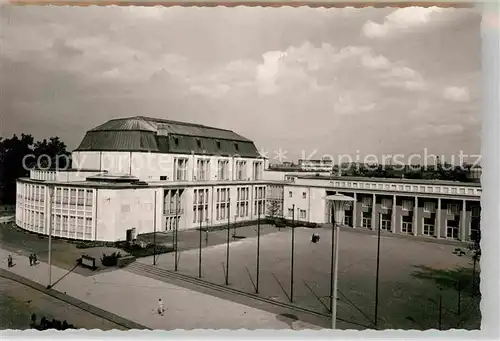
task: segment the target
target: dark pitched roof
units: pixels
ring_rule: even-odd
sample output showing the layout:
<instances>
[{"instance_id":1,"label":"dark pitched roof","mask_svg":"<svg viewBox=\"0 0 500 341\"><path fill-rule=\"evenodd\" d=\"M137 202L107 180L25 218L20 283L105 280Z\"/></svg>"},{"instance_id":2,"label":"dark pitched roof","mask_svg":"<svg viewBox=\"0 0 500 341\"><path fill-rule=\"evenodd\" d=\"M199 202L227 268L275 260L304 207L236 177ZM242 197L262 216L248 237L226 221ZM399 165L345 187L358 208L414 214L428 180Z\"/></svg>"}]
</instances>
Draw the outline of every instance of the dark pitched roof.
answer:
<instances>
[{"instance_id":1,"label":"dark pitched roof","mask_svg":"<svg viewBox=\"0 0 500 341\"><path fill-rule=\"evenodd\" d=\"M134 151L170 153L218 155L229 156L238 155L242 157L260 157L259 152L252 141L232 131L197 124L137 116L137 117L114 119L106 122L88 131L76 151Z\"/></svg>"}]
</instances>

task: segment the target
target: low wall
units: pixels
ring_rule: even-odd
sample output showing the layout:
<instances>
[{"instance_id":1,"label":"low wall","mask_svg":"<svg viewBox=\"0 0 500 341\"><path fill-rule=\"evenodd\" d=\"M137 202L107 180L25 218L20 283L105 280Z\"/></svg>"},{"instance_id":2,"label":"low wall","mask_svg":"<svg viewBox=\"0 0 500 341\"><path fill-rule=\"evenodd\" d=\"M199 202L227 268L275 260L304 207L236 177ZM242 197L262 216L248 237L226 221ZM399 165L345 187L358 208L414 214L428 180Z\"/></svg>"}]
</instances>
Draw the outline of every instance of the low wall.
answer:
<instances>
[{"instance_id":1,"label":"low wall","mask_svg":"<svg viewBox=\"0 0 500 341\"><path fill-rule=\"evenodd\" d=\"M0 216L0 224L9 223L14 221L15 220L15 216L13 215L10 215L6 216Z\"/></svg>"}]
</instances>

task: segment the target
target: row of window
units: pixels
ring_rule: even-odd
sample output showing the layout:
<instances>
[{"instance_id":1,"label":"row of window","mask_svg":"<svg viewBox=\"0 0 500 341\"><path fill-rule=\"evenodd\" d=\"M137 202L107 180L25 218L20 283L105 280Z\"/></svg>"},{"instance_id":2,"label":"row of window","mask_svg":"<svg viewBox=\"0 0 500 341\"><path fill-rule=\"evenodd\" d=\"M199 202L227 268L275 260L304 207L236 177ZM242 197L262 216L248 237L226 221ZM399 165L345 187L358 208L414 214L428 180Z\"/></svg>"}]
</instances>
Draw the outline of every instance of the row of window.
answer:
<instances>
[{"instance_id":1,"label":"row of window","mask_svg":"<svg viewBox=\"0 0 500 341\"><path fill-rule=\"evenodd\" d=\"M382 183L354 182L336 181L332 183L336 187L368 189L390 190L397 191L407 191L433 193L474 195L476 189L478 194L482 193L481 192L481 188L475 188L451 187L443 186L413 185Z\"/></svg>"},{"instance_id":2,"label":"row of window","mask_svg":"<svg viewBox=\"0 0 500 341\"><path fill-rule=\"evenodd\" d=\"M92 218L88 217L78 217L58 214L54 214L52 217L53 232L55 236L59 236L68 238L85 239L92 239Z\"/></svg>"},{"instance_id":3,"label":"row of window","mask_svg":"<svg viewBox=\"0 0 500 341\"><path fill-rule=\"evenodd\" d=\"M210 159L198 159L196 162L196 174L193 180L196 181L206 181L210 179ZM187 181L188 158L174 158L174 181ZM217 180L229 180L229 160L218 160L217 165ZM235 180L247 180L247 161L235 161ZM263 172L263 162L252 162L252 179L261 181ZM159 180L167 180L168 176L161 176Z\"/></svg>"},{"instance_id":4,"label":"row of window","mask_svg":"<svg viewBox=\"0 0 500 341\"><path fill-rule=\"evenodd\" d=\"M65 204L83 206L93 206L93 189L88 189L72 188L70 189L66 188L56 187L54 193L54 202L57 204Z\"/></svg>"},{"instance_id":5,"label":"row of window","mask_svg":"<svg viewBox=\"0 0 500 341\"><path fill-rule=\"evenodd\" d=\"M447 205L447 214L454 215L459 214L460 210L460 205L451 203ZM428 202L424 202L423 211L427 213L434 213L436 209L436 203L427 201ZM415 205L415 201L409 200L402 200L401 208L405 211L411 211ZM381 209L391 209L394 200L386 198L382 198L381 203ZM372 207L373 200L372 197L363 196L361 202L362 207ZM473 217L480 217L480 207L474 205L471 209L471 213Z\"/></svg>"},{"instance_id":6,"label":"row of window","mask_svg":"<svg viewBox=\"0 0 500 341\"><path fill-rule=\"evenodd\" d=\"M305 199L307 198L307 194L306 192L302 192L302 198ZM291 191L289 191L289 198L292 198L293 196L293 192Z\"/></svg>"},{"instance_id":7,"label":"row of window","mask_svg":"<svg viewBox=\"0 0 500 341\"><path fill-rule=\"evenodd\" d=\"M446 227L446 238L459 240L459 220L447 220ZM432 218L423 218L423 229L422 234L425 236L436 236L435 224L435 220ZM413 223L410 217L404 216L401 222L401 233L406 234L414 234ZM387 215L383 215L381 221L380 220L381 225L380 226L381 230L388 231L388 232L392 231L392 220ZM363 215L362 220L361 226L365 228L372 228L372 221L371 217L367 215ZM352 226L352 216L346 216L344 221L345 225ZM471 228L471 235L477 232L476 229Z\"/></svg>"},{"instance_id":8,"label":"row of window","mask_svg":"<svg viewBox=\"0 0 500 341\"><path fill-rule=\"evenodd\" d=\"M297 210L299 214L298 217L299 219L303 220L307 219L307 214L306 210L303 210L299 208ZM295 217L293 208L288 208L288 216L290 219L294 219Z\"/></svg>"}]
</instances>

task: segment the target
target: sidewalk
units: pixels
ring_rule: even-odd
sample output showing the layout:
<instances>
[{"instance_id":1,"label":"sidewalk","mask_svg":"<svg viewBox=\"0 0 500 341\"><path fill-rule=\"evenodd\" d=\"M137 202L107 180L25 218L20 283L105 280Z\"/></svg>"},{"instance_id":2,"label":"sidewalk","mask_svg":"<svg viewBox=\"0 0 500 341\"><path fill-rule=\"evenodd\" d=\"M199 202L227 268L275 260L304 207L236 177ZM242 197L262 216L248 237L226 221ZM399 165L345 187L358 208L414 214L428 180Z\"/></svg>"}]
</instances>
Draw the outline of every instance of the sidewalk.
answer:
<instances>
[{"instance_id":1,"label":"sidewalk","mask_svg":"<svg viewBox=\"0 0 500 341\"><path fill-rule=\"evenodd\" d=\"M152 329L173 330L178 329L316 329L320 328L301 321L287 322L278 319L277 315L233 302L142 276L121 269L93 274L89 269L87 277L56 267L52 265L52 284L56 283L52 289L68 295L82 301ZM0 248L0 267L11 272L45 286L48 284L48 264L44 263L31 267L28 258L19 254L15 254ZM164 316L158 316L157 311L159 297L164 301L166 311ZM11 268L7 268L7 257L10 253L13 257L15 266Z\"/></svg>"}]
</instances>

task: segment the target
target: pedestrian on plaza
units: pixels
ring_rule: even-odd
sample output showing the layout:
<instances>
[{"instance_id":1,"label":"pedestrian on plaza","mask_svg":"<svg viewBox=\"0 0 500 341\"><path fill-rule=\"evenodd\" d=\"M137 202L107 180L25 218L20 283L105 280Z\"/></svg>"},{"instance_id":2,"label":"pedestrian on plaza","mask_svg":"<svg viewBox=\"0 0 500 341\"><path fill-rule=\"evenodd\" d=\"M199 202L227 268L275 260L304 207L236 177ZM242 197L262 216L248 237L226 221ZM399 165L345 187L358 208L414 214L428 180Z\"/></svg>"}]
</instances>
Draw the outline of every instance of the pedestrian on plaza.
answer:
<instances>
[{"instance_id":1,"label":"pedestrian on plaza","mask_svg":"<svg viewBox=\"0 0 500 341\"><path fill-rule=\"evenodd\" d=\"M36 265L38 261L37 262L37 258L36 254L33 254L33 265Z\"/></svg>"},{"instance_id":2,"label":"pedestrian on plaza","mask_svg":"<svg viewBox=\"0 0 500 341\"><path fill-rule=\"evenodd\" d=\"M30 254L29 257L30 266L34 265L33 264L33 254Z\"/></svg>"},{"instance_id":3,"label":"pedestrian on plaza","mask_svg":"<svg viewBox=\"0 0 500 341\"><path fill-rule=\"evenodd\" d=\"M8 268L13 267L13 260L11 255L8 255L8 267L10 267Z\"/></svg>"},{"instance_id":4,"label":"pedestrian on plaza","mask_svg":"<svg viewBox=\"0 0 500 341\"><path fill-rule=\"evenodd\" d=\"M158 302L159 305L158 310L159 315L163 316L164 315L164 311L165 311L163 302L161 298L160 298Z\"/></svg>"}]
</instances>

